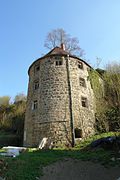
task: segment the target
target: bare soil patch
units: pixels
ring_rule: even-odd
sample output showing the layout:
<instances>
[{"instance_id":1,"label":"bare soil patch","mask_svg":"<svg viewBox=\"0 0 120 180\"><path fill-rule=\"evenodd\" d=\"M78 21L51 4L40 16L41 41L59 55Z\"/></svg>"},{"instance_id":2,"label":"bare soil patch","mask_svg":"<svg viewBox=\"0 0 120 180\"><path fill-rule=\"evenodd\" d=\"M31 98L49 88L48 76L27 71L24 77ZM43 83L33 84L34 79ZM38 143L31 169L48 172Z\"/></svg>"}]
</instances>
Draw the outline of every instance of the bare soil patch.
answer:
<instances>
[{"instance_id":1,"label":"bare soil patch","mask_svg":"<svg viewBox=\"0 0 120 180\"><path fill-rule=\"evenodd\" d=\"M102 165L88 161L84 161L73 159L65 159L61 161L59 161L53 164L46 167L44 167L43 172L44 174L41 178L40 176L40 180L117 180L120 176L120 167L111 167L107 168Z\"/></svg>"}]
</instances>

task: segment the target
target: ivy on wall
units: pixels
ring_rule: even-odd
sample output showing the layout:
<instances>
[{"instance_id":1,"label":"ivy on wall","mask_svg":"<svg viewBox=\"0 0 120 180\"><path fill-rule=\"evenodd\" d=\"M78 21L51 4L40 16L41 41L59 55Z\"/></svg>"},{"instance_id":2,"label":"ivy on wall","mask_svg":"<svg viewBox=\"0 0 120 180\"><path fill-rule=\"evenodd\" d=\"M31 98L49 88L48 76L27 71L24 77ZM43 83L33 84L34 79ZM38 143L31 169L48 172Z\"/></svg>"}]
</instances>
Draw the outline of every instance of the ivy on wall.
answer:
<instances>
[{"instance_id":1,"label":"ivy on wall","mask_svg":"<svg viewBox=\"0 0 120 180\"><path fill-rule=\"evenodd\" d=\"M106 117L107 104L104 97L104 82L101 76L96 70L92 69L91 69L87 72L89 73L88 80L90 80L91 86L93 90L95 98L96 114L96 125L95 123L96 130L101 131L101 132L108 131L109 127L108 128L108 123Z\"/></svg>"},{"instance_id":2,"label":"ivy on wall","mask_svg":"<svg viewBox=\"0 0 120 180\"><path fill-rule=\"evenodd\" d=\"M92 69L91 69L88 71L89 75L88 79L90 80L91 86L92 88L96 99L99 99L103 97L104 96L104 92L103 81L99 74L96 70Z\"/></svg>"}]
</instances>

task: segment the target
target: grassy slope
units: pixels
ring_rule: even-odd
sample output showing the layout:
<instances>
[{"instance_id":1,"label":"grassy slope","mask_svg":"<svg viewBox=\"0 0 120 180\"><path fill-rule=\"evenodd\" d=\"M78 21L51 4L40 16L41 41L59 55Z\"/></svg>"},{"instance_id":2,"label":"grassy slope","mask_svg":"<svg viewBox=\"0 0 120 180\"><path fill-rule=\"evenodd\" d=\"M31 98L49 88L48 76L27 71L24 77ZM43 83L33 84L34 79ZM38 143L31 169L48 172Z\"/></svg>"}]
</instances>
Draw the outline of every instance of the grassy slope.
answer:
<instances>
[{"instance_id":1,"label":"grassy slope","mask_svg":"<svg viewBox=\"0 0 120 180\"><path fill-rule=\"evenodd\" d=\"M8 176L7 177L7 179L12 180L34 180L41 175L42 175L42 167L59 160L67 157L80 159L83 160L89 160L97 162L101 162L103 164L110 165L116 164L120 165L120 162L118 161L114 162L110 159L114 156L114 152L108 151L106 151L102 149L98 149L94 150L86 149L86 147L93 139L93 138L90 139L84 142L72 149L67 150L63 149L45 150L34 151L31 149L27 152L22 154L18 157L14 158L4 158L2 157L5 163L5 167L7 168L7 172L5 168L2 171L2 175ZM114 135L112 134L103 134L101 137L104 137L110 135ZM94 140L98 138L101 136L95 136L94 135Z\"/></svg>"}]
</instances>

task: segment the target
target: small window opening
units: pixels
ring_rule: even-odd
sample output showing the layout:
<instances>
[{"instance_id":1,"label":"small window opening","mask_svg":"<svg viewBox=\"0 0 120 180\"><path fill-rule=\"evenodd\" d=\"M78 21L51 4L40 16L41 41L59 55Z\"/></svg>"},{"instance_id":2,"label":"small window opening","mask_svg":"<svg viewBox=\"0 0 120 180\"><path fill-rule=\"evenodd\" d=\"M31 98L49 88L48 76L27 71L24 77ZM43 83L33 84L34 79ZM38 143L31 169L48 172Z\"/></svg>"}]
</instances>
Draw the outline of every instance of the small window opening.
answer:
<instances>
[{"instance_id":1,"label":"small window opening","mask_svg":"<svg viewBox=\"0 0 120 180\"><path fill-rule=\"evenodd\" d=\"M34 102L33 100L32 109L33 110L34 110L38 108L38 101L36 99Z\"/></svg>"},{"instance_id":2,"label":"small window opening","mask_svg":"<svg viewBox=\"0 0 120 180\"><path fill-rule=\"evenodd\" d=\"M78 67L79 69L83 69L83 63L82 62L78 62Z\"/></svg>"},{"instance_id":3,"label":"small window opening","mask_svg":"<svg viewBox=\"0 0 120 180\"><path fill-rule=\"evenodd\" d=\"M81 101L82 107L88 107L88 102L87 98L83 97L81 97Z\"/></svg>"},{"instance_id":4,"label":"small window opening","mask_svg":"<svg viewBox=\"0 0 120 180\"><path fill-rule=\"evenodd\" d=\"M64 63L63 62L62 60L56 60L56 66L60 66Z\"/></svg>"},{"instance_id":5,"label":"small window opening","mask_svg":"<svg viewBox=\"0 0 120 180\"><path fill-rule=\"evenodd\" d=\"M34 84L34 90L40 89L39 88L39 81L35 81Z\"/></svg>"},{"instance_id":6,"label":"small window opening","mask_svg":"<svg viewBox=\"0 0 120 180\"><path fill-rule=\"evenodd\" d=\"M40 66L39 65L35 65L35 72L38 72L40 70Z\"/></svg>"},{"instance_id":7,"label":"small window opening","mask_svg":"<svg viewBox=\"0 0 120 180\"><path fill-rule=\"evenodd\" d=\"M85 79L81 78L79 78L80 87L81 86L86 87Z\"/></svg>"},{"instance_id":8,"label":"small window opening","mask_svg":"<svg viewBox=\"0 0 120 180\"><path fill-rule=\"evenodd\" d=\"M78 128L75 128L75 138L82 138L82 130Z\"/></svg>"}]
</instances>

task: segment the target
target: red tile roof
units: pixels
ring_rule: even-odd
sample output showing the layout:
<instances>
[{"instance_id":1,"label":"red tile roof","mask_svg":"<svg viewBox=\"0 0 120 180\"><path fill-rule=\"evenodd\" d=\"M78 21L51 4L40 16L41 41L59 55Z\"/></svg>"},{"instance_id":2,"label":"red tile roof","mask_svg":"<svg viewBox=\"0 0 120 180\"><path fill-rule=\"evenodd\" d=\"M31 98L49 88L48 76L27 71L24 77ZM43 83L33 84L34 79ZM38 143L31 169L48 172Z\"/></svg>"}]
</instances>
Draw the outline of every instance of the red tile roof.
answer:
<instances>
[{"instance_id":1,"label":"red tile roof","mask_svg":"<svg viewBox=\"0 0 120 180\"><path fill-rule=\"evenodd\" d=\"M71 55L66 51L64 50L60 47L56 47L53 49L44 56L55 55Z\"/></svg>"}]
</instances>

